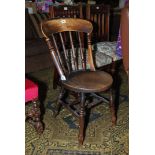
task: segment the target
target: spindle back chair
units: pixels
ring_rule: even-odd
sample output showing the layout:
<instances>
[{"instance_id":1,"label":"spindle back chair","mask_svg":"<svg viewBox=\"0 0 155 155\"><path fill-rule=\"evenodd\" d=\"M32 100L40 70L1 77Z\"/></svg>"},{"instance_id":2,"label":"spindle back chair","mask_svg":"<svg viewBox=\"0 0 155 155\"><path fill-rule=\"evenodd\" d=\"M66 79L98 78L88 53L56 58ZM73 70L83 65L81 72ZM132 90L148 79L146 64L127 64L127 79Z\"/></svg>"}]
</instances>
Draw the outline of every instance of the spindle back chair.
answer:
<instances>
[{"instance_id":1,"label":"spindle back chair","mask_svg":"<svg viewBox=\"0 0 155 155\"><path fill-rule=\"evenodd\" d=\"M59 112L60 106L62 105L68 109L75 116L79 119L79 144L83 144L84 139L85 135L85 129L86 125L85 120L85 116L87 113L87 109L88 109L102 102L110 103L112 114L112 123L115 124L116 120L115 107L113 101L112 89L111 88L113 81L111 75L103 71L96 71L94 66L92 50L91 39L91 35L93 28L92 24L88 21L83 19L75 18L63 18L59 19L55 19L47 21L41 23L41 29L48 46L52 59L55 65L60 77L60 82L61 90L59 95L57 104L58 104L56 116ZM87 50L84 50L82 46L80 33L84 33L87 38ZM64 32L68 33L69 35L70 46L65 46L62 34ZM96 94L96 93L108 91L110 89L110 96L109 100L102 97ZM66 98L71 97L66 94L74 92L80 96L73 101L69 100ZM57 42L55 41L55 37L59 38L62 46L57 46ZM87 99L95 97L97 99L91 102ZM75 45L73 42L73 37L77 36ZM75 35L71 35L74 33L78 33Z\"/></svg>"}]
</instances>

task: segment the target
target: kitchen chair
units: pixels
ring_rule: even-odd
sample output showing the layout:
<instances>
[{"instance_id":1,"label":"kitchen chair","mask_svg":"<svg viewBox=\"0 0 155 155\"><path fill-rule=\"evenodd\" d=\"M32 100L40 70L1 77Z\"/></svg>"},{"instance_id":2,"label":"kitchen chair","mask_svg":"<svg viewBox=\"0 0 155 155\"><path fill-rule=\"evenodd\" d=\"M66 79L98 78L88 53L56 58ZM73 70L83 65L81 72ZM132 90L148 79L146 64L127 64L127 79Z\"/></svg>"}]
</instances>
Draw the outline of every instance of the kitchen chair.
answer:
<instances>
[{"instance_id":1,"label":"kitchen chair","mask_svg":"<svg viewBox=\"0 0 155 155\"><path fill-rule=\"evenodd\" d=\"M110 42L109 39L109 32L110 14L110 6L102 4L97 4L93 5L87 4L86 9L86 19L92 22L94 29L92 36L93 40L93 47L94 47L96 51L103 53L111 57L112 58L112 62L109 63L112 64L112 70L114 73L115 69L115 64L114 62L121 59L121 58L116 55L116 48L117 42ZM100 68L102 68L103 67L102 63L99 67ZM109 64L105 64L103 65L107 65Z\"/></svg>"},{"instance_id":2,"label":"kitchen chair","mask_svg":"<svg viewBox=\"0 0 155 155\"><path fill-rule=\"evenodd\" d=\"M43 131L43 125L40 118L41 113L40 110L38 99L38 85L31 81L32 80L26 79L25 80L25 104L26 106L31 103L32 105L28 108L27 109L29 110L26 110L26 121L27 121L33 125L38 133L41 134Z\"/></svg>"},{"instance_id":3,"label":"kitchen chair","mask_svg":"<svg viewBox=\"0 0 155 155\"><path fill-rule=\"evenodd\" d=\"M112 124L115 125L116 123L116 117L115 106L113 100L113 92L112 87L113 79L111 75L106 72L102 71L96 71L94 64L92 52L91 38L91 34L93 29L92 23L84 19L74 18L61 18L59 19L54 19L46 21L41 23L41 29L48 46L51 57L54 63L60 77L60 84L61 88L57 104L57 111L55 115L58 115L61 105L62 105L70 111L74 116L78 118L79 122L79 134L78 136L79 144L83 144L84 139L85 135L85 127L86 129L85 117L87 113L87 109L88 109L102 102L109 103L112 114ZM65 47L64 41L62 35L63 31L69 34L70 46ZM87 37L87 50L83 49L82 46L81 37L80 33ZM109 92L109 99L105 98L98 94L99 93ZM69 94L75 92L79 96L72 100ZM78 33L78 38L76 38L76 44L73 43L73 37L75 37L74 33ZM59 38L61 40L56 42L55 37ZM62 46L57 46L57 43L61 43Z\"/></svg>"}]
</instances>

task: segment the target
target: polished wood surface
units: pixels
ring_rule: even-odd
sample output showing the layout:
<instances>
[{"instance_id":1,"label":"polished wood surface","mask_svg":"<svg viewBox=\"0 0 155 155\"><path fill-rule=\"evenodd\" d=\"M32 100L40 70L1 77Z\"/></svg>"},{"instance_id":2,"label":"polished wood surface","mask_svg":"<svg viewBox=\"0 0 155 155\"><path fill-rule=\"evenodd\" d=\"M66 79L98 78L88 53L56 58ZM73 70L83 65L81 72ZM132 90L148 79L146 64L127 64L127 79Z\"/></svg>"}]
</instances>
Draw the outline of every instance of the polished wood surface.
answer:
<instances>
[{"instance_id":1,"label":"polished wood surface","mask_svg":"<svg viewBox=\"0 0 155 155\"><path fill-rule=\"evenodd\" d=\"M79 144L83 144L85 136L85 127L86 129L85 117L87 113L87 109L91 108L100 103L103 102L109 103L112 114L112 123L116 125L116 119L115 106L113 100L112 87L113 80L111 75L105 72L101 71L96 71L94 65L92 53L91 34L93 30L92 23L87 20L80 19L76 18L62 18L58 19L54 19L47 21L41 22L41 29L50 52L52 60L54 63L60 77L60 84L61 88L60 93L58 99L56 116L59 112L61 105L67 108L74 116L78 118L79 122L79 134L78 136ZM96 93L102 92L106 92L110 89L109 100L104 98ZM64 39L62 35L63 32L66 32L70 35L68 40L70 43L66 45L64 42ZM81 37L84 35L87 41L87 50L84 50L82 46L82 41ZM74 92L77 96L74 101L68 100L67 97L70 97L66 94L71 94L69 93ZM95 98L97 100L89 101L89 97ZM83 35L80 35L81 32Z\"/></svg>"},{"instance_id":2,"label":"polished wood surface","mask_svg":"<svg viewBox=\"0 0 155 155\"><path fill-rule=\"evenodd\" d=\"M89 21L81 19L75 18L77 19L71 18L63 18L59 19L55 19L43 22L42 22L41 26L42 32L44 36L45 37L49 48L54 61L54 63L62 80L67 78L66 77L65 75L66 75L72 71L75 71L73 70L73 66L74 64L75 70L78 70L77 63L76 55L79 53L75 53L75 48L80 48L79 58L82 64L87 62L85 61L84 60L84 53L80 37L82 36L78 33L82 32L86 34L88 41L87 40L88 46L87 45L88 51L88 66L89 64L91 70L95 70L94 64L93 61L92 50L91 41L91 37L90 35L93 29L92 25ZM67 53L66 49L69 47L65 47L64 41L62 35L63 32L65 32L68 31L71 51L70 53ZM73 37L74 37L77 36L79 37L75 38L76 42L76 44L73 44ZM52 43L48 37L48 35L52 35ZM61 43L62 46L61 47L56 44ZM63 50L63 58L60 56L62 52ZM83 66L83 70L85 68L86 64L84 64ZM75 33L74 32L78 34L76 35L71 35ZM72 59L73 57L73 64L70 63L72 63ZM59 38L59 42L58 40Z\"/></svg>"},{"instance_id":3,"label":"polished wood surface","mask_svg":"<svg viewBox=\"0 0 155 155\"><path fill-rule=\"evenodd\" d=\"M113 80L111 76L107 73L103 71L80 71L69 75L68 80L61 83L65 86L65 87L71 90L79 92L88 92L86 93L95 92L99 92L109 89L112 84Z\"/></svg>"}]
</instances>

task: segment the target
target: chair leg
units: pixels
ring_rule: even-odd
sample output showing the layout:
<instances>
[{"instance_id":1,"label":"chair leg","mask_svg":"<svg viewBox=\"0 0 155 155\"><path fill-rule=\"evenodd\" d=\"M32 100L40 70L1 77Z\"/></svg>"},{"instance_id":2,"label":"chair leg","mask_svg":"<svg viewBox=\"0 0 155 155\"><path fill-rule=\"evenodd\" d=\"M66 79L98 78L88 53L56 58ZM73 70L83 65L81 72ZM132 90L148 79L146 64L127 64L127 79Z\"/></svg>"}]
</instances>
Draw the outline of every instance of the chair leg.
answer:
<instances>
[{"instance_id":1,"label":"chair leg","mask_svg":"<svg viewBox=\"0 0 155 155\"><path fill-rule=\"evenodd\" d=\"M113 98L113 91L114 90L110 89L110 108L112 115L112 124L113 126L116 125L116 119L117 121L116 114L116 110Z\"/></svg>"},{"instance_id":2,"label":"chair leg","mask_svg":"<svg viewBox=\"0 0 155 155\"><path fill-rule=\"evenodd\" d=\"M61 88L61 89L58 99L56 107L56 110L54 114L54 117L56 117L59 113L61 109L62 105L60 102L64 96L65 92L64 88Z\"/></svg>"},{"instance_id":3,"label":"chair leg","mask_svg":"<svg viewBox=\"0 0 155 155\"><path fill-rule=\"evenodd\" d=\"M36 130L40 135L43 131L43 125L40 118L41 113L39 105L35 99L33 102L32 100L33 105L31 110L28 114L27 117L28 117L32 118L28 120L30 124L31 123L35 128Z\"/></svg>"},{"instance_id":4,"label":"chair leg","mask_svg":"<svg viewBox=\"0 0 155 155\"><path fill-rule=\"evenodd\" d=\"M79 124L79 134L78 138L79 140L79 144L82 145L84 140L84 133L85 119L85 94L83 93L81 93L81 98L80 109Z\"/></svg>"},{"instance_id":5,"label":"chair leg","mask_svg":"<svg viewBox=\"0 0 155 155\"><path fill-rule=\"evenodd\" d=\"M112 62L111 71L111 75L114 76L115 76L116 68L116 62L114 61Z\"/></svg>"},{"instance_id":6,"label":"chair leg","mask_svg":"<svg viewBox=\"0 0 155 155\"><path fill-rule=\"evenodd\" d=\"M57 89L58 81L59 81L59 77L56 67L54 67L53 80L53 89Z\"/></svg>"}]
</instances>

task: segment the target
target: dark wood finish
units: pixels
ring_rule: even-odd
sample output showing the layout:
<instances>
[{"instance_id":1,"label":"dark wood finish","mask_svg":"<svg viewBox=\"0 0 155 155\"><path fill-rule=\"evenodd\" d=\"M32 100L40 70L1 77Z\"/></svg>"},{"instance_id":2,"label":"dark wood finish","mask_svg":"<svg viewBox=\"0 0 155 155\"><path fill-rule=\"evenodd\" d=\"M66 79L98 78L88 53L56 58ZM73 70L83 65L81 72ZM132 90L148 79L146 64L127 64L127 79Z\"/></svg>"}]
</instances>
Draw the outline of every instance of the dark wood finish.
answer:
<instances>
[{"instance_id":1,"label":"dark wood finish","mask_svg":"<svg viewBox=\"0 0 155 155\"><path fill-rule=\"evenodd\" d=\"M83 18L82 8L82 4L78 4L80 5L74 5L70 6L72 5L68 6L70 5L56 6L50 6L49 11L51 19L52 18L68 18L66 17L73 18Z\"/></svg>"},{"instance_id":2,"label":"dark wood finish","mask_svg":"<svg viewBox=\"0 0 155 155\"><path fill-rule=\"evenodd\" d=\"M116 113L115 106L113 98L113 90L111 88L110 93L110 108L112 115L112 125L116 125Z\"/></svg>"},{"instance_id":3,"label":"dark wood finish","mask_svg":"<svg viewBox=\"0 0 155 155\"><path fill-rule=\"evenodd\" d=\"M111 8L110 13L110 31L109 29L110 37L110 41L117 41L120 27L120 15L121 9L119 8Z\"/></svg>"},{"instance_id":4,"label":"dark wood finish","mask_svg":"<svg viewBox=\"0 0 155 155\"><path fill-rule=\"evenodd\" d=\"M111 6L112 7L118 7L119 5L119 0L95 0L96 2L96 4L102 4L103 3Z\"/></svg>"},{"instance_id":5,"label":"dark wood finish","mask_svg":"<svg viewBox=\"0 0 155 155\"><path fill-rule=\"evenodd\" d=\"M79 95L81 95L81 101L80 108L79 123L79 134L78 139L79 137L79 143L82 144L83 144L84 138L84 134L85 120L85 114L86 116L85 111L85 95L83 92Z\"/></svg>"},{"instance_id":6,"label":"dark wood finish","mask_svg":"<svg viewBox=\"0 0 155 155\"><path fill-rule=\"evenodd\" d=\"M41 112L40 111L39 102L37 99L32 101L32 106L30 110L26 112L26 120L33 125L37 132L40 134L43 132L43 125L40 118Z\"/></svg>"},{"instance_id":7,"label":"dark wood finish","mask_svg":"<svg viewBox=\"0 0 155 155\"><path fill-rule=\"evenodd\" d=\"M97 4L93 5L87 4L86 11L86 18L92 22L94 28L93 35L93 40L94 42L105 41L109 41L109 29L110 13L110 6L102 4Z\"/></svg>"},{"instance_id":8,"label":"dark wood finish","mask_svg":"<svg viewBox=\"0 0 155 155\"><path fill-rule=\"evenodd\" d=\"M108 91L111 87L113 82L111 75L103 71L96 71L94 65L92 53L91 35L93 28L92 24L89 21L77 18L62 18L60 19L55 19L47 21L41 23L41 29L46 41L53 61L60 77L60 81L61 91L58 100L58 109L60 109L60 104L67 108L73 115L79 119L79 144L83 144L84 139L85 135L85 121L86 109L93 107L101 102L108 102L112 107L112 120L114 123L114 118L116 119L114 108L114 104L112 101L112 95L110 95L109 101L100 96L95 93ZM82 47L80 39L81 35L72 35L76 32L77 33L83 33L83 36L87 36L87 49L86 54ZM67 32L69 33L70 49L64 44L63 38L60 33ZM74 101L66 99L70 95L65 95L71 92L75 92L75 94L78 94ZM89 103L88 96L92 98L97 98ZM54 39L55 37L59 37L60 41L55 42ZM78 37L74 40L77 40L75 45L73 41L73 37ZM54 45L57 43L61 43L62 47ZM76 51L78 47L80 50Z\"/></svg>"},{"instance_id":9,"label":"dark wood finish","mask_svg":"<svg viewBox=\"0 0 155 155\"><path fill-rule=\"evenodd\" d=\"M93 92L99 92L107 90L111 85L113 80L112 81L112 77L107 73L103 71L102 72L100 71L78 71L78 72L70 74L68 77L68 80L67 80L63 82L62 81L62 85L65 85L65 87L73 91L80 92L84 92L88 93Z\"/></svg>"}]
</instances>

